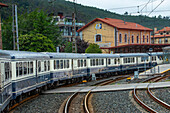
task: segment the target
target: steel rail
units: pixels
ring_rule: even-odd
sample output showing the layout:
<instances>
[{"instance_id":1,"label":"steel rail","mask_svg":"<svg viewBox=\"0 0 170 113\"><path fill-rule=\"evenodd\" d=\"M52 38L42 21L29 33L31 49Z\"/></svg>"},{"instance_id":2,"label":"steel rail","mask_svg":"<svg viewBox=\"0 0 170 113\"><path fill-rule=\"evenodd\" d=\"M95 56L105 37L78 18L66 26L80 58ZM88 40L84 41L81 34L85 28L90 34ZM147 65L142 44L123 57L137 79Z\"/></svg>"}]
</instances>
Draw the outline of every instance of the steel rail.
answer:
<instances>
[{"instance_id":1,"label":"steel rail","mask_svg":"<svg viewBox=\"0 0 170 113\"><path fill-rule=\"evenodd\" d=\"M88 99L90 95L91 91L89 91L85 97L84 102L84 107L85 113L90 113L88 106Z\"/></svg>"},{"instance_id":2,"label":"steel rail","mask_svg":"<svg viewBox=\"0 0 170 113\"><path fill-rule=\"evenodd\" d=\"M161 100L154 95L150 90L149 85L150 85L149 83L147 88L148 90L147 91L150 97L154 98L152 99L154 100L163 106L168 109L170 109L170 105L167 103Z\"/></svg>"},{"instance_id":3,"label":"steel rail","mask_svg":"<svg viewBox=\"0 0 170 113\"><path fill-rule=\"evenodd\" d=\"M148 106L139 99L136 93L136 89L135 87L133 91L132 91L134 99L142 106L148 111L152 113L159 113L153 109L152 108Z\"/></svg>"},{"instance_id":4,"label":"steel rail","mask_svg":"<svg viewBox=\"0 0 170 113\"><path fill-rule=\"evenodd\" d=\"M66 113L68 113L70 104L71 104L71 102L73 99L78 93L79 92L75 92L74 94L69 97L65 105L64 110L63 112Z\"/></svg>"}]
</instances>

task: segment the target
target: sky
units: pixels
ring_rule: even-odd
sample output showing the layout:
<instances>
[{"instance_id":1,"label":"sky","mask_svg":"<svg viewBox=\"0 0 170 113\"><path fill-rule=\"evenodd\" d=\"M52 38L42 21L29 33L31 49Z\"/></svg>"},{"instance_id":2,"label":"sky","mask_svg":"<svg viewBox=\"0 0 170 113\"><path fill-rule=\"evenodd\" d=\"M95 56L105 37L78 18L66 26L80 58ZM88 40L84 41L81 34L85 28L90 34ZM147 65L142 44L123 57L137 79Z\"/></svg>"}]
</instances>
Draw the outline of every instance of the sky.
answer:
<instances>
[{"instance_id":1,"label":"sky","mask_svg":"<svg viewBox=\"0 0 170 113\"><path fill-rule=\"evenodd\" d=\"M155 16L161 15L164 16L169 16L170 18L170 0L75 0L77 4L78 3L87 6L91 6L103 9L106 9L112 12L114 12L120 14L125 14L123 13L128 12L128 14L134 15L138 15L140 14L150 16L150 17ZM73 0L66 0L69 1L73 2ZM154 10L154 7L155 8L157 9ZM151 12L153 9L154 11L152 12ZM141 13L136 13L139 12Z\"/></svg>"}]
</instances>

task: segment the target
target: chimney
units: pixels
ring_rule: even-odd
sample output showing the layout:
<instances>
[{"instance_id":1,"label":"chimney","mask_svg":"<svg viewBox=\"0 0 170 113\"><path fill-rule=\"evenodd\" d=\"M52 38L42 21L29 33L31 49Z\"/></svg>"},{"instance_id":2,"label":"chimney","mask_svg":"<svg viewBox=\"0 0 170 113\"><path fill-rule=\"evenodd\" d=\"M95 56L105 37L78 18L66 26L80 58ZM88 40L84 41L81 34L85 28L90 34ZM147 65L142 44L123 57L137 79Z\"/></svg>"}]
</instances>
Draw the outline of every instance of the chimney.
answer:
<instances>
[{"instance_id":1,"label":"chimney","mask_svg":"<svg viewBox=\"0 0 170 113\"><path fill-rule=\"evenodd\" d=\"M155 34L157 32L157 28L155 26L154 31Z\"/></svg>"}]
</instances>

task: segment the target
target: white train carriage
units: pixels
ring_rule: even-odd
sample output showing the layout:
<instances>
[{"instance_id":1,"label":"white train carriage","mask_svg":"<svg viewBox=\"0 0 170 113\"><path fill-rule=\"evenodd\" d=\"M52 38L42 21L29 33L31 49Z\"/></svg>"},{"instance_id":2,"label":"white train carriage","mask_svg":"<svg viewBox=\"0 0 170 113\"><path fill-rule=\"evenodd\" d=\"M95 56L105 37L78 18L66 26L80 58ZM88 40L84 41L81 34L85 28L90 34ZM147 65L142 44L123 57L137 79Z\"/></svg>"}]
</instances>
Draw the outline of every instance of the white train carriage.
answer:
<instances>
[{"instance_id":1,"label":"white train carriage","mask_svg":"<svg viewBox=\"0 0 170 113\"><path fill-rule=\"evenodd\" d=\"M8 104L12 98L12 66L10 60L5 58L0 58L0 111L3 111Z\"/></svg>"},{"instance_id":2,"label":"white train carriage","mask_svg":"<svg viewBox=\"0 0 170 113\"><path fill-rule=\"evenodd\" d=\"M162 64L163 62L163 52L157 52L149 54L150 56L150 58L151 62L150 60L151 65L150 63L151 67L155 66L159 64Z\"/></svg>"},{"instance_id":3,"label":"white train carriage","mask_svg":"<svg viewBox=\"0 0 170 113\"><path fill-rule=\"evenodd\" d=\"M44 85L49 81L50 81L50 71L49 72L44 70L43 63L40 65L42 66L41 71L43 73L39 73L38 70L39 68L36 68L36 64L38 66L40 61L45 61L49 59L49 56L41 53L30 52L20 51L9 51L1 50L0 52L0 56L3 57L8 58L12 61L9 63L11 63L12 71L11 69L12 77L12 87L13 99L16 99L17 95L20 99L19 95L20 96L24 93L30 92L38 87L40 87ZM47 77L48 75L49 77Z\"/></svg>"},{"instance_id":4,"label":"white train carriage","mask_svg":"<svg viewBox=\"0 0 170 113\"><path fill-rule=\"evenodd\" d=\"M116 72L120 71L120 56L117 54L85 54L87 57L87 62L88 72L88 76L89 76L93 74L100 74L108 72Z\"/></svg>"},{"instance_id":5,"label":"white train carriage","mask_svg":"<svg viewBox=\"0 0 170 113\"><path fill-rule=\"evenodd\" d=\"M149 68L149 55L145 53L129 53L125 54L120 54L121 60L121 71L135 70L139 68L140 70L140 68L144 68L146 65L146 68Z\"/></svg>"},{"instance_id":6,"label":"white train carriage","mask_svg":"<svg viewBox=\"0 0 170 113\"><path fill-rule=\"evenodd\" d=\"M86 58L87 58L86 56L81 54L65 53L45 53L50 56L51 60L50 61L51 67L50 71L51 69L51 83L53 84L55 82L59 81L72 79L82 77L87 76L87 67Z\"/></svg>"}]
</instances>

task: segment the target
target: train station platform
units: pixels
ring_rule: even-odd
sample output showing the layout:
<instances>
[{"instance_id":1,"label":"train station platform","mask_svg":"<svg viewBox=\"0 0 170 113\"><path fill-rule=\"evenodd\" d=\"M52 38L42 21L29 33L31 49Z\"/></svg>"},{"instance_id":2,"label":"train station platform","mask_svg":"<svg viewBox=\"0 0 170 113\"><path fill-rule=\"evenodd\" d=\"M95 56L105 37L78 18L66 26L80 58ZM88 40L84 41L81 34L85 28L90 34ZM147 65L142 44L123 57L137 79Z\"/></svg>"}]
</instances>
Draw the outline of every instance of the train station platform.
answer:
<instances>
[{"instance_id":1,"label":"train station platform","mask_svg":"<svg viewBox=\"0 0 170 113\"><path fill-rule=\"evenodd\" d=\"M139 76L142 75L149 75L158 74L162 74L168 71L170 71L170 64L161 64L163 65L158 65L154 67L139 74Z\"/></svg>"},{"instance_id":2,"label":"train station platform","mask_svg":"<svg viewBox=\"0 0 170 113\"><path fill-rule=\"evenodd\" d=\"M49 90L42 93L46 94L61 93L67 93L82 92L87 92L91 90L93 92L99 92L112 91L127 90L132 90L136 87L138 89L144 89L148 87L146 86L150 83L134 83L130 84L120 84L114 85L98 86L89 86L85 87L87 86L81 87L67 87L59 88L51 90ZM166 88L170 87L170 82L159 82L155 83L151 83L150 88L161 88L166 87Z\"/></svg>"}]
</instances>

